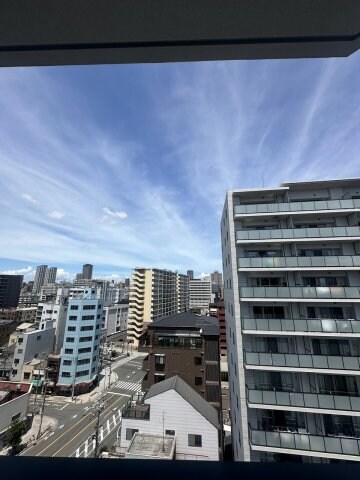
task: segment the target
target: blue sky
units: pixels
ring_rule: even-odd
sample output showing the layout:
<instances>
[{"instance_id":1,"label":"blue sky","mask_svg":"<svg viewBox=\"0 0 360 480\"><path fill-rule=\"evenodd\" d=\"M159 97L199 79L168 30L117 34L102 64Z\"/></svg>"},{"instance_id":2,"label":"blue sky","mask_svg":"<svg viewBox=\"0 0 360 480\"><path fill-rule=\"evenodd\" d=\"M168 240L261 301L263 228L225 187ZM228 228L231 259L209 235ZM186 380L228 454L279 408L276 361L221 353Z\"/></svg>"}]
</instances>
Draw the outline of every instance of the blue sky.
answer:
<instances>
[{"instance_id":1,"label":"blue sky","mask_svg":"<svg viewBox=\"0 0 360 480\"><path fill-rule=\"evenodd\" d=\"M45 263L59 267L59 278L71 278L85 262L94 264L96 276L115 279L130 273L134 266L153 266L184 271L191 268L198 274L221 268L219 224L226 189L263 186L275 186L284 181L289 181L360 176L360 53L344 59L218 62L172 64L0 69L0 210L1 220L0 253L0 271L25 273L25 279L30 279L37 264Z\"/></svg>"}]
</instances>

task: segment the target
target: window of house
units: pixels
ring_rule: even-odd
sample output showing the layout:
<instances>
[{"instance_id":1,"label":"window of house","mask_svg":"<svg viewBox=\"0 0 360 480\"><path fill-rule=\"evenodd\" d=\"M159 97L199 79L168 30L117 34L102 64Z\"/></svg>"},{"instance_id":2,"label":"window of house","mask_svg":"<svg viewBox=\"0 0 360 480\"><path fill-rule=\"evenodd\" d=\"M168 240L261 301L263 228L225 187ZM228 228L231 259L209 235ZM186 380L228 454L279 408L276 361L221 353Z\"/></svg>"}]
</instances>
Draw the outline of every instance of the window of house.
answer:
<instances>
[{"instance_id":1,"label":"window of house","mask_svg":"<svg viewBox=\"0 0 360 480\"><path fill-rule=\"evenodd\" d=\"M97 307L94 305L84 305L83 308L83 310L93 310Z\"/></svg>"},{"instance_id":2,"label":"window of house","mask_svg":"<svg viewBox=\"0 0 360 480\"><path fill-rule=\"evenodd\" d=\"M164 371L165 369L165 355L161 355L155 354L155 370L158 371Z\"/></svg>"},{"instance_id":3,"label":"window of house","mask_svg":"<svg viewBox=\"0 0 360 480\"><path fill-rule=\"evenodd\" d=\"M73 349L65 349L65 354L73 354Z\"/></svg>"},{"instance_id":4,"label":"window of house","mask_svg":"<svg viewBox=\"0 0 360 480\"><path fill-rule=\"evenodd\" d=\"M90 331L94 329L94 326L82 326L80 330L81 331Z\"/></svg>"},{"instance_id":5,"label":"window of house","mask_svg":"<svg viewBox=\"0 0 360 480\"><path fill-rule=\"evenodd\" d=\"M202 358L200 357L194 357L194 364L197 365L202 365Z\"/></svg>"},{"instance_id":6,"label":"window of house","mask_svg":"<svg viewBox=\"0 0 360 480\"><path fill-rule=\"evenodd\" d=\"M70 331L76 332L74 331L76 331L76 327L74 326L69 326L67 330Z\"/></svg>"},{"instance_id":7,"label":"window of house","mask_svg":"<svg viewBox=\"0 0 360 480\"><path fill-rule=\"evenodd\" d=\"M88 358L86 359L84 359L78 360L77 365L89 364L90 363L90 359Z\"/></svg>"},{"instance_id":8,"label":"window of house","mask_svg":"<svg viewBox=\"0 0 360 480\"><path fill-rule=\"evenodd\" d=\"M154 383L158 383L164 380L165 380L165 374L155 374L154 377Z\"/></svg>"},{"instance_id":9,"label":"window of house","mask_svg":"<svg viewBox=\"0 0 360 480\"><path fill-rule=\"evenodd\" d=\"M70 366L72 363L72 361L70 360L64 360L63 363L63 365Z\"/></svg>"},{"instance_id":10,"label":"window of house","mask_svg":"<svg viewBox=\"0 0 360 480\"><path fill-rule=\"evenodd\" d=\"M29 380L30 378L30 373L29 372L25 372L23 378L25 380Z\"/></svg>"},{"instance_id":11,"label":"window of house","mask_svg":"<svg viewBox=\"0 0 360 480\"><path fill-rule=\"evenodd\" d=\"M93 315L83 315L82 318L82 320L94 320L95 318L95 316Z\"/></svg>"},{"instance_id":12,"label":"window of house","mask_svg":"<svg viewBox=\"0 0 360 480\"><path fill-rule=\"evenodd\" d=\"M78 377L85 376L89 374L89 370L84 370L80 371L77 371L76 373L76 377Z\"/></svg>"},{"instance_id":13,"label":"window of house","mask_svg":"<svg viewBox=\"0 0 360 480\"><path fill-rule=\"evenodd\" d=\"M37 341L41 339L41 335L38 335L37 337Z\"/></svg>"},{"instance_id":14,"label":"window of house","mask_svg":"<svg viewBox=\"0 0 360 480\"><path fill-rule=\"evenodd\" d=\"M136 429L127 428L126 431L126 440L132 440L134 434L138 432L140 430Z\"/></svg>"},{"instance_id":15,"label":"window of house","mask_svg":"<svg viewBox=\"0 0 360 480\"><path fill-rule=\"evenodd\" d=\"M17 370L15 369L12 370L12 374L13 376L17 375Z\"/></svg>"},{"instance_id":16,"label":"window of house","mask_svg":"<svg viewBox=\"0 0 360 480\"><path fill-rule=\"evenodd\" d=\"M79 306L77 305L71 305L70 310L78 310L79 308Z\"/></svg>"},{"instance_id":17,"label":"window of house","mask_svg":"<svg viewBox=\"0 0 360 480\"><path fill-rule=\"evenodd\" d=\"M165 433L166 435L175 436L175 430L165 430Z\"/></svg>"},{"instance_id":18,"label":"window of house","mask_svg":"<svg viewBox=\"0 0 360 480\"><path fill-rule=\"evenodd\" d=\"M195 385L202 385L203 381L202 383L202 377L195 377Z\"/></svg>"},{"instance_id":19,"label":"window of house","mask_svg":"<svg viewBox=\"0 0 360 480\"><path fill-rule=\"evenodd\" d=\"M69 320L77 320L77 316L69 316Z\"/></svg>"},{"instance_id":20,"label":"window of house","mask_svg":"<svg viewBox=\"0 0 360 480\"><path fill-rule=\"evenodd\" d=\"M66 342L69 343L74 343L74 339L75 341L74 337L66 337Z\"/></svg>"},{"instance_id":21,"label":"window of house","mask_svg":"<svg viewBox=\"0 0 360 480\"><path fill-rule=\"evenodd\" d=\"M21 415L21 412L18 413L14 415L13 415L11 420L12 422L19 419Z\"/></svg>"},{"instance_id":22,"label":"window of house","mask_svg":"<svg viewBox=\"0 0 360 480\"><path fill-rule=\"evenodd\" d=\"M79 342L87 342L92 341L92 337L80 337Z\"/></svg>"},{"instance_id":23,"label":"window of house","mask_svg":"<svg viewBox=\"0 0 360 480\"><path fill-rule=\"evenodd\" d=\"M188 446L197 447L202 447L202 436L200 435L192 434L188 434Z\"/></svg>"},{"instance_id":24,"label":"window of house","mask_svg":"<svg viewBox=\"0 0 360 480\"><path fill-rule=\"evenodd\" d=\"M62 372L61 376L65 378L69 378L70 376L70 372Z\"/></svg>"}]
</instances>

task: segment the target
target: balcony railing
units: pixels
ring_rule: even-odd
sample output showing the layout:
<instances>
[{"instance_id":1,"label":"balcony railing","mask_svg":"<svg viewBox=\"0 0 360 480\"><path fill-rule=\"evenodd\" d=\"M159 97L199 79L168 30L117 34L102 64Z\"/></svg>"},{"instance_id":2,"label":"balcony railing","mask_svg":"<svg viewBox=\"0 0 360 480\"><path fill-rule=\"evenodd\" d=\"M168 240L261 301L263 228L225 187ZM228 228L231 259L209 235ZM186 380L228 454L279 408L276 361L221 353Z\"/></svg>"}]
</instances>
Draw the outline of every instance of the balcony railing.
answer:
<instances>
[{"instance_id":1,"label":"balcony railing","mask_svg":"<svg viewBox=\"0 0 360 480\"><path fill-rule=\"evenodd\" d=\"M305 228L294 228L255 230L240 230L236 231L236 241L269 240L273 239L275 240L308 239L332 238L359 237L360 235L360 226L350 226L348 227L327 227Z\"/></svg>"},{"instance_id":2,"label":"balcony railing","mask_svg":"<svg viewBox=\"0 0 360 480\"><path fill-rule=\"evenodd\" d=\"M351 437L345 437L325 435L314 435L307 433L283 432L268 431L253 429L249 425L249 440L252 446L263 447L270 447L278 449L282 449L314 452L359 457L360 453L360 439Z\"/></svg>"},{"instance_id":3,"label":"balcony railing","mask_svg":"<svg viewBox=\"0 0 360 480\"><path fill-rule=\"evenodd\" d=\"M355 209L360 209L360 199L349 199L345 200L329 200L307 201L260 204L236 205L234 208L234 214L237 215L283 213L310 212L316 211L317 212L326 210L340 210L344 209L348 210Z\"/></svg>"},{"instance_id":4,"label":"balcony railing","mask_svg":"<svg viewBox=\"0 0 360 480\"><path fill-rule=\"evenodd\" d=\"M352 319L315 319L309 318L287 319L278 319L274 318L270 319L262 318L242 318L242 331L260 331L283 332L314 332L325 333L360 334L360 321Z\"/></svg>"},{"instance_id":5,"label":"balcony railing","mask_svg":"<svg viewBox=\"0 0 360 480\"><path fill-rule=\"evenodd\" d=\"M244 351L244 360L247 367L254 366L284 368L284 367L300 369L314 369L325 370L329 369L334 370L354 371L360 374L360 357L354 356L328 355L303 354L289 353L264 353Z\"/></svg>"},{"instance_id":6,"label":"balcony railing","mask_svg":"<svg viewBox=\"0 0 360 480\"><path fill-rule=\"evenodd\" d=\"M247 399L248 403L259 405L267 405L316 409L338 410L352 412L360 412L360 400L359 396L340 395L305 392L293 392L273 390L265 390L246 387Z\"/></svg>"},{"instance_id":7,"label":"balcony railing","mask_svg":"<svg viewBox=\"0 0 360 480\"><path fill-rule=\"evenodd\" d=\"M303 269L320 267L331 268L360 268L360 255L342 255L340 256L295 256L273 257L249 258L242 257L238 258L238 268L282 269Z\"/></svg>"},{"instance_id":8,"label":"balcony railing","mask_svg":"<svg viewBox=\"0 0 360 480\"><path fill-rule=\"evenodd\" d=\"M341 286L321 287L312 287L293 286L289 287L240 287L240 297L243 298L293 298L316 299L343 299L360 300L360 287L356 286L348 287Z\"/></svg>"}]
</instances>

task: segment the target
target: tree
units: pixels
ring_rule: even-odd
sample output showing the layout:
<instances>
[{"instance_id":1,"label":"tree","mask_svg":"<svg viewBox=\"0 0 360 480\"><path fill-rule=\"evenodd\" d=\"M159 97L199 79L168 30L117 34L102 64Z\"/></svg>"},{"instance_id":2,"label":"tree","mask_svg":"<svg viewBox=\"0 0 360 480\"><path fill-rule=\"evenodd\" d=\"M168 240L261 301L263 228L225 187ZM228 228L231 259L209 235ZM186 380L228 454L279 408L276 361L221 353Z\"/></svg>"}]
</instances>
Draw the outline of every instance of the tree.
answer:
<instances>
[{"instance_id":1,"label":"tree","mask_svg":"<svg viewBox=\"0 0 360 480\"><path fill-rule=\"evenodd\" d=\"M26 422L24 421L14 420L11 424L6 434L6 438L7 444L13 448L13 450L17 450L15 449L20 445L22 436L26 431L27 427L26 426Z\"/></svg>"}]
</instances>

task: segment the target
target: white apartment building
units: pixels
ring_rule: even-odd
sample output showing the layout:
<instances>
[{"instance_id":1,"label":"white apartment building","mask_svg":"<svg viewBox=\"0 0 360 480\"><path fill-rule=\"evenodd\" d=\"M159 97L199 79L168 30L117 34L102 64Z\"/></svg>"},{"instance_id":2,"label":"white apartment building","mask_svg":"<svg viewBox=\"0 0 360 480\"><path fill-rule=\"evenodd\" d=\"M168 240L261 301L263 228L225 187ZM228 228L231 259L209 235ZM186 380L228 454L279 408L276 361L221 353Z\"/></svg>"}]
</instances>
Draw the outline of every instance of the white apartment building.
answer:
<instances>
[{"instance_id":1,"label":"white apartment building","mask_svg":"<svg viewBox=\"0 0 360 480\"><path fill-rule=\"evenodd\" d=\"M139 338L147 325L155 319L189 310L189 277L172 271L153 268L136 268L133 272L131 279L129 302L128 331L128 341L136 345L137 347Z\"/></svg>"},{"instance_id":2,"label":"white apartment building","mask_svg":"<svg viewBox=\"0 0 360 480\"><path fill-rule=\"evenodd\" d=\"M189 305L191 310L198 310L200 314L206 315L209 311L209 304L213 302L214 298L212 291L212 284L210 278L204 278L194 279L189 281Z\"/></svg>"},{"instance_id":3,"label":"white apartment building","mask_svg":"<svg viewBox=\"0 0 360 480\"><path fill-rule=\"evenodd\" d=\"M360 461L360 200L360 179L287 183L277 188L228 191L221 222L229 376L229 383L234 459L242 461L286 461L309 462Z\"/></svg>"},{"instance_id":4,"label":"white apartment building","mask_svg":"<svg viewBox=\"0 0 360 480\"><path fill-rule=\"evenodd\" d=\"M67 313L68 309L69 293L69 288L58 288L55 301L49 302L38 303L38 318L40 331L51 327L55 329L54 347L52 353L59 354L63 345Z\"/></svg>"},{"instance_id":5,"label":"white apartment building","mask_svg":"<svg viewBox=\"0 0 360 480\"><path fill-rule=\"evenodd\" d=\"M115 342L117 338L124 340L127 334L128 316L129 305L126 303L120 303L110 306L104 307L102 323L102 330L106 332L106 336L109 340L114 339Z\"/></svg>"}]
</instances>

